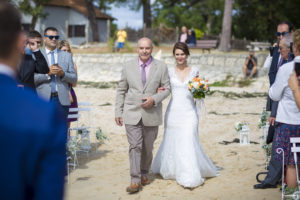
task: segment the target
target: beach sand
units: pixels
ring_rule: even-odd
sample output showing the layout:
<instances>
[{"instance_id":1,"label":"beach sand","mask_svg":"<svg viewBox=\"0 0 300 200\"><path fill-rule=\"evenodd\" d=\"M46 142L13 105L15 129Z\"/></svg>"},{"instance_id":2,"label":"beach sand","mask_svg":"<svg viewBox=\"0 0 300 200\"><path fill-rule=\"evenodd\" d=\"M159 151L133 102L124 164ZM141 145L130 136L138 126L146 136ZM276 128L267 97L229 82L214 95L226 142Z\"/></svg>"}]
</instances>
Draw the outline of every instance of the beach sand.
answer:
<instances>
[{"instance_id":1,"label":"beach sand","mask_svg":"<svg viewBox=\"0 0 300 200\"><path fill-rule=\"evenodd\" d=\"M241 146L236 143L225 145L218 143L224 140L231 141L239 136L235 133L234 126L237 121L248 121L251 132L250 140L255 142L260 143L259 137L262 136L262 131L257 128L259 118L266 103L266 97L248 98L235 98L237 99L225 98L220 92L208 97L205 100L207 112L206 118L200 121L199 126L199 138L205 152L215 164L222 169L218 177L207 179L204 184L191 190L185 189L174 180L164 180L158 175L150 175L152 183L144 187L139 193L130 195L125 191L130 182L129 167L128 144L124 127L115 126L114 116L115 89L110 88L106 89L86 88L82 86L75 87L79 102L88 101L92 103L92 112L91 123L93 127L91 134L91 139L92 143L96 142L94 134L96 127L101 127L104 133L109 137L109 141L107 141L96 148L96 144L93 144L93 148L89 155L83 154L79 156L79 166L70 172L70 182L66 187L66 200L97 200L101 199L108 200L115 199L119 200L132 199L152 199L156 200L165 199L190 199L241 200L248 199L255 200L280 199L281 194L279 189L254 190L253 185L257 183L255 177L258 172L264 171L265 161L265 155L259 143ZM261 81L248 88L213 88L213 90L231 91L241 93L245 91L251 92L255 91L262 92L267 92L266 77L262 77ZM159 134L154 146L154 156L163 138L163 132L164 128L162 124L159 129ZM170 97L163 102L165 111ZM87 117L83 117L83 123L87 123Z\"/></svg>"}]
</instances>

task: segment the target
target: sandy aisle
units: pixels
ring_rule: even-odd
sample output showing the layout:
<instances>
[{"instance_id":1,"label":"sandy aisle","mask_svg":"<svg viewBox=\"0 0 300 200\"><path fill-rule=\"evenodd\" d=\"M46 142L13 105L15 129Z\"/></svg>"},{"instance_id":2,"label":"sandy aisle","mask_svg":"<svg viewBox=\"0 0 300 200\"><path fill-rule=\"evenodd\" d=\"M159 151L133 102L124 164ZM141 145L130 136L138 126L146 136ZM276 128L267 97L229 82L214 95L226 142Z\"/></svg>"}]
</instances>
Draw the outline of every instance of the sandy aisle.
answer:
<instances>
[{"instance_id":1,"label":"sandy aisle","mask_svg":"<svg viewBox=\"0 0 300 200\"><path fill-rule=\"evenodd\" d=\"M222 145L218 143L224 140L231 141L236 137L235 132L233 127L235 122L243 120L250 123L251 135L251 141L259 142L259 138L262 134L257 127L257 123L266 101L265 98L241 98L236 100L225 98L220 95L206 97L206 103L208 115L206 119L200 122L199 135L201 143L205 151L216 165L223 168L218 177L209 179L201 186L192 190L185 189L179 185L173 180L164 180L157 176L152 176L153 182L138 193L133 195L128 195L125 190L129 183L129 170L128 145L124 127L117 127L114 123L114 107L115 89L105 89L85 88L80 86L75 89L78 96L79 101L89 101L93 104L92 125L96 127L101 127L111 140L99 147L97 153L94 149L88 158L84 155L79 158L80 166L70 173L70 183L67 187L66 199L70 200L117 199L220 199L229 199L233 200L246 199L280 199L280 193L279 189L258 190L251 189L256 182L255 177L257 173L264 170L264 155L263 151L259 145L252 144L247 146L241 146L237 144ZM163 136L163 126L160 126L159 135L155 143L154 153L156 153ZM164 110L169 100L169 99L164 101ZM100 106L107 103L113 104L106 106ZM92 132L92 141L94 141L94 135ZM240 92L240 89L235 90Z\"/></svg>"}]
</instances>

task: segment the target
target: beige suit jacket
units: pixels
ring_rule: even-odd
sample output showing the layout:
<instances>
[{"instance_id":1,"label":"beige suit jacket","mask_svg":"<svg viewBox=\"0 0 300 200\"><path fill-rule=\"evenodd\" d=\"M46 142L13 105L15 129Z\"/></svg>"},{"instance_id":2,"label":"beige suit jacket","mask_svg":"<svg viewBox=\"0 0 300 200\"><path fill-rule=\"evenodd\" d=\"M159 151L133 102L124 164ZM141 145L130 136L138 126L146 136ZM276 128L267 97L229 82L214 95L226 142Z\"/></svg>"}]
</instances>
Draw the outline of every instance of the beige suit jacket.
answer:
<instances>
[{"instance_id":1,"label":"beige suit jacket","mask_svg":"<svg viewBox=\"0 0 300 200\"><path fill-rule=\"evenodd\" d=\"M165 63L154 59L152 61L147 79L144 88L141 79L141 75L138 63L138 57L136 59L128 62L123 65L123 69L121 75L121 79L118 85L116 97L115 112L115 117L123 117L124 123L131 125L136 125L142 119L143 124L146 126L158 126L162 124L162 102L170 93L170 84L168 74L168 69ZM151 97L155 100L155 105L150 109L145 109L141 107L143 97ZM160 87L164 87L165 91L157 94L157 89Z\"/></svg>"}]
</instances>

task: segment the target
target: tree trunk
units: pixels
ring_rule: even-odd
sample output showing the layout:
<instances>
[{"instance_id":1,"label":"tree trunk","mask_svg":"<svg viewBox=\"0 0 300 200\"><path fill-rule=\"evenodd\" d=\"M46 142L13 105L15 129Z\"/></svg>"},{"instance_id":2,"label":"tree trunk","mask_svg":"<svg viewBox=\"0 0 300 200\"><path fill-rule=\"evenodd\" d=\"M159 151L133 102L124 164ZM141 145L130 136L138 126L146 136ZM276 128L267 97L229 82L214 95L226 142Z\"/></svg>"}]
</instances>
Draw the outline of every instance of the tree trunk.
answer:
<instances>
[{"instance_id":1,"label":"tree trunk","mask_svg":"<svg viewBox=\"0 0 300 200\"><path fill-rule=\"evenodd\" d=\"M150 0L142 0L143 8L143 20L145 25L146 23L146 28L150 28L152 27L151 12L151 7Z\"/></svg>"},{"instance_id":2,"label":"tree trunk","mask_svg":"<svg viewBox=\"0 0 300 200\"><path fill-rule=\"evenodd\" d=\"M221 40L219 48L220 51L226 51L226 52L230 51L230 44L231 34L232 16L232 0L225 0L224 14L223 17L222 31Z\"/></svg>"},{"instance_id":3,"label":"tree trunk","mask_svg":"<svg viewBox=\"0 0 300 200\"><path fill-rule=\"evenodd\" d=\"M88 12L88 18L91 25L93 41L95 42L99 42L99 37L98 26L96 16L95 9L93 4L93 0L85 0L86 5Z\"/></svg>"},{"instance_id":4,"label":"tree trunk","mask_svg":"<svg viewBox=\"0 0 300 200\"><path fill-rule=\"evenodd\" d=\"M37 16L32 16L32 18L30 26L30 31L36 30L35 29L35 28L38 18Z\"/></svg>"},{"instance_id":5,"label":"tree trunk","mask_svg":"<svg viewBox=\"0 0 300 200\"><path fill-rule=\"evenodd\" d=\"M206 25L206 29L207 27L206 31L206 35L209 35L211 32L212 18L210 15L208 15Z\"/></svg>"}]
</instances>

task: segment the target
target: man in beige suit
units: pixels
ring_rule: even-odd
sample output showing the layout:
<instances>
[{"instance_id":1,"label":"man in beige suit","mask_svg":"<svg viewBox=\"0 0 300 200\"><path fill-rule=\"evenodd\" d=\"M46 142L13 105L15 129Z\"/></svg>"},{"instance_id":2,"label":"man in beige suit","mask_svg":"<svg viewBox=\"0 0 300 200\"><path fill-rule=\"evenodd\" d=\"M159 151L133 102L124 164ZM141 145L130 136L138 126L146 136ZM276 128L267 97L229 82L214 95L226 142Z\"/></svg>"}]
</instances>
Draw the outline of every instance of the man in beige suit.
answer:
<instances>
[{"instance_id":1,"label":"man in beige suit","mask_svg":"<svg viewBox=\"0 0 300 200\"><path fill-rule=\"evenodd\" d=\"M139 57L124 64L120 81L117 90L115 110L115 120L117 125L121 126L125 124L126 131L129 144L130 167L131 183L129 187L127 187L127 192L132 193L137 192L141 189L142 185L146 185L150 183L147 177L152 161L153 156L152 154L153 144L157 136L158 130L158 126L162 124L162 102L170 93L170 86L167 65L151 57L153 47L151 40L147 38L142 38L138 41L137 50ZM159 87L165 88L162 93L156 93Z\"/></svg>"}]
</instances>

